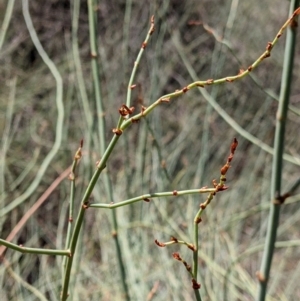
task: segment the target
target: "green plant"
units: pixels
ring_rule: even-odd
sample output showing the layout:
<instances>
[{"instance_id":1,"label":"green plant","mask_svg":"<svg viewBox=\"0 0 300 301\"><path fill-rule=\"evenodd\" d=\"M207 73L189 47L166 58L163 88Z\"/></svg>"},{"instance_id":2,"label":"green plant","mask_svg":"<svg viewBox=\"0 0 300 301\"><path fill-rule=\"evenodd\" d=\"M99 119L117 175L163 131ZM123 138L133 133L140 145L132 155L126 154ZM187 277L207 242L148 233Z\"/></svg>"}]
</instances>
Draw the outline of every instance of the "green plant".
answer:
<instances>
[{"instance_id":1,"label":"green plant","mask_svg":"<svg viewBox=\"0 0 300 301\"><path fill-rule=\"evenodd\" d=\"M71 190L69 194L69 220L65 248L60 249L34 248L26 248L1 239L0 243L9 248L25 253L56 255L65 256L62 266L62 273L63 285L61 300L67 300L72 268L78 271L74 263L75 255L85 256L77 249L81 238L80 233L84 226L84 216L88 208L102 208L111 209L112 213L111 219L113 227L112 232L116 247L124 298L130 300L130 295L127 281L126 269L118 234L118 220L115 208L132 204L139 201L148 201L152 198L157 197L188 195L198 195L198 193L208 193L208 199L201 204L193 223L193 244L188 243L188 239L184 234L180 240L173 235L170 242L165 243L155 242L160 246L164 246L176 244L183 244L193 251L193 264L192 268L177 252L173 253L174 258L180 261L184 264L192 278L193 286L197 300L201 300L199 292L200 287L197 277L198 273L199 241L198 225L203 211L210 202L216 192L227 189L224 185L225 176L237 145L236 139L232 144L231 153L226 164L221 170L220 183L214 182L214 187L188 190L172 190L168 192L144 194L138 197L130 197L124 201L114 203L112 179L112 171L104 172L113 151L119 151L123 148L127 150L123 160L127 169L126 177L129 182L132 177L130 173L130 146L127 140L122 147L117 144L124 131L141 120L146 119L148 127L158 150L161 150L155 136L157 132L151 130L151 123L146 117L161 104L169 104L172 99L188 92L194 88L198 88L213 107L226 119L228 117L219 104L202 88L228 82L229 83L249 75L256 66L269 56L275 44L283 32L294 20L300 9L293 14L283 26L272 42L268 43L266 50L254 63L244 70L240 70L238 75L226 77L216 80L211 79L203 81L197 80L181 89L158 98L155 102L146 107L143 100L139 97L141 111L133 116L134 108L131 103L132 93L140 87L134 84L136 71L149 39L154 30L154 18L151 19L151 25L136 61L128 85L126 103L119 108L119 118L116 126L113 130L114 136L106 147L106 127L104 123L105 110L101 94L99 68L98 63L96 33L97 22L95 16L96 12L93 1L88 1L89 22L93 83L95 102L94 107L87 101L84 88L80 79L81 73L80 59L75 60L78 74L78 87L82 96L82 106L84 112L87 130L84 136L85 146L89 155L92 156L90 149L97 149L101 155L101 159L97 162L95 171L87 185L79 206L80 208L73 227L76 190L76 174L81 174L76 169L83 152L83 144L81 140L80 146L75 155L70 175L71 185ZM58 119L55 144L38 171L35 179L25 192L3 208L0 216L6 216L26 200L37 188L50 164L62 143L62 133L64 110L62 103L62 81L58 72L43 50L35 32L28 11L28 2L24 1L24 13L31 36L39 52L54 74L57 84L57 95ZM268 152L273 153L272 149L239 127L234 121L229 119L232 125L236 130ZM102 199L105 195L106 202L99 203L90 201L90 199L100 176L104 179L101 188L101 193L96 194L92 197ZM74 58L78 55L76 42L77 26L74 20L73 29L74 40L73 49ZM183 61L185 56L179 43L174 42ZM75 16L79 14L79 2L77 1L73 6ZM285 155L286 160L297 164L297 160L293 156ZM90 118L93 110L97 111L97 120ZM171 179L167 169L163 167L166 178ZM174 227L169 220L165 214L165 220ZM126 187L131 195L129 183ZM95 127L97 128L96 134L92 134ZM113 108L113 113L118 110ZM88 173L93 172L88 168ZM141 171L144 168L141 163ZM187 65L189 71L191 66ZM159 187L155 187L157 192Z\"/></svg>"}]
</instances>

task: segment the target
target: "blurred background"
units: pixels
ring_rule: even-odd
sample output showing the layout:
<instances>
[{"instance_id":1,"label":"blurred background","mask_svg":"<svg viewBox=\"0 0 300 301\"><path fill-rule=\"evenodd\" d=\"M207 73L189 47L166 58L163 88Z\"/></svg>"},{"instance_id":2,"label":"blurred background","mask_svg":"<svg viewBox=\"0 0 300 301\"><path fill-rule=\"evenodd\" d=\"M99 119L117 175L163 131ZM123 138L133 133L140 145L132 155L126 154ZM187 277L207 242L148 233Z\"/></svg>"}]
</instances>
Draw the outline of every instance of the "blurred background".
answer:
<instances>
[{"instance_id":1,"label":"blurred background","mask_svg":"<svg viewBox=\"0 0 300 301\"><path fill-rule=\"evenodd\" d=\"M128 128L121 137L109 160L105 171L111 180L113 201L117 202L147 193L210 187L213 179L218 179L229 154L233 136L238 139L239 145L227 177L228 190L217 195L205 211L199 229L199 271L202 300L254 300L257 290L256 272L260 269L270 201L270 187L275 121L281 82L286 33L268 57L252 74L236 82L210 86L201 92L196 89L159 106L146 118ZM93 91L87 1L30 1L26 10L26 1L2 1L0 5L0 23L2 27L0 46L0 130L1 137L0 178L0 234L3 239L9 235L23 216L36 204L50 185L70 166L81 139L84 139L83 156L76 173L75 218L84 192L102 154L100 148L99 115ZM155 30L139 64L132 93L132 103L137 112L163 95L179 89L196 80L216 79L235 74L251 65L265 50L268 41L272 41L289 15L289 1L214 1L170 1L104 0L96 4L98 55L101 93L104 109L106 144L110 142L119 117L118 108L126 102L127 86L136 57L150 27L150 16L155 15ZM193 242L193 219L205 195L192 196L152 199L150 203L141 202L116 209L119 238L129 292L130 300L195 300L190 278L183 265L172 258L172 252L179 252L188 263L192 264L192 252L180 244L161 249L153 241L169 241L171 236ZM111 211L91 208L87 211L76 256L70 300L125 300L112 231ZM60 300L62 258L27 254L5 250L6 263L0 266L1 300ZM272 266L268 300L300 300L300 289L297 283L300 275L299 204L300 198L298 194L288 199L282 208L277 247ZM32 247L64 249L70 194L70 181L66 178L59 183L38 209L14 235L12 242ZM299 46L297 46L293 78L293 86L287 123L283 180L283 193L299 178L299 140L300 88L298 84L300 71ZM103 203L111 202L101 176L92 195L91 202ZM11 6L11 19L6 30L4 24Z\"/></svg>"}]
</instances>

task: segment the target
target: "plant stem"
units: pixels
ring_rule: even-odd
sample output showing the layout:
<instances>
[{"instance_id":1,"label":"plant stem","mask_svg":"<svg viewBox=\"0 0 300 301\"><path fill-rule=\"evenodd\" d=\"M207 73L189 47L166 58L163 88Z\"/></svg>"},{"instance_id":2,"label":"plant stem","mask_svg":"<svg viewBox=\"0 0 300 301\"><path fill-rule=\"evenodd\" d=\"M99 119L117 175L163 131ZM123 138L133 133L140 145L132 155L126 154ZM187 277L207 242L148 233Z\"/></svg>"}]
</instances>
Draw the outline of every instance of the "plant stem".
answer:
<instances>
[{"instance_id":1,"label":"plant stem","mask_svg":"<svg viewBox=\"0 0 300 301\"><path fill-rule=\"evenodd\" d=\"M62 301L66 300L68 296L68 290L72 265L78 239L80 230L82 226L84 214L86 209L88 208L88 203L90 196L101 173L106 166L106 163L120 136L114 135L103 156L101 160L97 165L97 169L89 183L81 202L81 207L78 214L72 235L70 246L70 251L71 255L68 259L64 278L62 291L61 298Z\"/></svg>"},{"instance_id":2,"label":"plant stem","mask_svg":"<svg viewBox=\"0 0 300 301\"><path fill-rule=\"evenodd\" d=\"M70 250L63 250L51 249L33 248L29 248L22 246L17 245L9 242L5 240L0 238L0 245L3 245L7 247L8 248L18 251L22 253L39 254L49 255L53 255L70 256Z\"/></svg>"},{"instance_id":3,"label":"plant stem","mask_svg":"<svg viewBox=\"0 0 300 301\"><path fill-rule=\"evenodd\" d=\"M176 191L162 192L158 193L146 194L133 198L113 204L91 204L90 207L97 208L102 208L111 209L123 206L129 205L142 200L147 201L151 198L165 197L170 196L178 196L192 194L207 193L214 192L217 190L214 188L199 188L201 189L196 189L186 190Z\"/></svg>"},{"instance_id":4,"label":"plant stem","mask_svg":"<svg viewBox=\"0 0 300 301\"><path fill-rule=\"evenodd\" d=\"M264 301L266 296L267 288L272 260L275 247L277 229L279 224L280 206L282 204L280 199L281 195L282 167L284 147L285 130L288 106L290 95L295 48L296 28L295 24L292 21L287 33L285 54L284 57L284 65L283 69L279 104L276 121L276 126L274 146L273 166L271 184L271 200L272 204L270 209L267 233L265 244L265 248L260 272L258 276L259 282L259 287L257 301ZM290 14L299 6L299 1L292 0L290 6Z\"/></svg>"},{"instance_id":5,"label":"plant stem","mask_svg":"<svg viewBox=\"0 0 300 301\"><path fill-rule=\"evenodd\" d=\"M74 204L75 194L75 171L78 164L78 162L82 155L81 153L82 145L83 142L81 140L81 144L74 157L74 158L69 178L71 182L70 192L69 213L68 220L68 224L66 240L66 249L69 249L70 245L70 241L72 233L73 227ZM67 262L67 258L64 258L62 266L62 280L65 273L66 264Z\"/></svg>"},{"instance_id":6,"label":"plant stem","mask_svg":"<svg viewBox=\"0 0 300 301\"><path fill-rule=\"evenodd\" d=\"M106 145L105 138L106 129L105 125L104 112L104 104L101 95L99 68L98 60L97 33L96 27L97 21L95 10L96 5L95 0L89 0L88 3L89 21L90 43L91 47L92 69L93 81L96 104L98 115L98 132L100 143L100 150L101 154L105 152ZM115 244L117 253L117 257L120 271L120 280L122 284L125 297L125 300L130 301L129 293L129 289L127 285L126 278L127 280L124 263L122 256L121 249L118 237L118 223L116 213L113 209L112 213L113 237ZM113 194L112 185L108 173L104 173L104 179L105 189L110 203L114 202L113 201ZM120 115L119 122L123 120Z\"/></svg>"},{"instance_id":7,"label":"plant stem","mask_svg":"<svg viewBox=\"0 0 300 301\"><path fill-rule=\"evenodd\" d=\"M0 51L2 47L6 36L9 24L10 23L13 10L15 2L15 0L9 0L7 3L7 5L3 21L0 31Z\"/></svg>"},{"instance_id":8,"label":"plant stem","mask_svg":"<svg viewBox=\"0 0 300 301\"><path fill-rule=\"evenodd\" d=\"M194 220L194 244L195 250L193 253L193 276L196 281L197 281L198 267L198 250L199 246L198 235L198 228L199 224L198 219L200 217L202 210L201 208L196 215L195 219ZM195 289L194 290L195 296L197 301L201 301L201 298L199 290Z\"/></svg>"}]
</instances>

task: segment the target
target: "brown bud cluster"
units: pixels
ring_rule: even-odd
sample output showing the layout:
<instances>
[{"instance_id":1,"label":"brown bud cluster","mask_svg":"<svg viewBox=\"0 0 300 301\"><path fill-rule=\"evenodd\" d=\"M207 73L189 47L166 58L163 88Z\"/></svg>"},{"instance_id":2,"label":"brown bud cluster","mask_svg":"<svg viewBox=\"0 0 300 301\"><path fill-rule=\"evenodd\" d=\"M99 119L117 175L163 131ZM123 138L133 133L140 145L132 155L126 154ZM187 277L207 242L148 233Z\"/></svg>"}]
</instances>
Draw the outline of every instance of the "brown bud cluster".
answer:
<instances>
[{"instance_id":1,"label":"brown bud cluster","mask_svg":"<svg viewBox=\"0 0 300 301\"><path fill-rule=\"evenodd\" d=\"M238 142L236 138L235 137L231 145L230 151L231 151L230 155L229 155L226 163L221 169L221 175L224 176L222 180L225 181L226 181L226 177L225 176L227 172L230 167L230 163L232 160L234 156L234 154L238 145ZM215 184L214 182L214 185L216 188Z\"/></svg>"},{"instance_id":2,"label":"brown bud cluster","mask_svg":"<svg viewBox=\"0 0 300 301\"><path fill-rule=\"evenodd\" d=\"M135 108L133 107L129 108L124 104L119 108L119 112L122 117L124 117L128 116L128 115L133 113Z\"/></svg>"}]
</instances>

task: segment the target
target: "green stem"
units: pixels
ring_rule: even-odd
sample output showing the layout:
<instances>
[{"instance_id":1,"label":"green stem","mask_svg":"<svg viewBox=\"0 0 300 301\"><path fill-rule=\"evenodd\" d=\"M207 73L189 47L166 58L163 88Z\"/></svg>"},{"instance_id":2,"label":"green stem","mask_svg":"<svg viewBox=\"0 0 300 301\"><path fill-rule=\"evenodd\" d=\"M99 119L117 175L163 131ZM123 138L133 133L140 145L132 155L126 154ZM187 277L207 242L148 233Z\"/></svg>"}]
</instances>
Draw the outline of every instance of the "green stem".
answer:
<instances>
[{"instance_id":1,"label":"green stem","mask_svg":"<svg viewBox=\"0 0 300 301\"><path fill-rule=\"evenodd\" d=\"M0 51L2 47L4 42L8 27L11 20L11 18L14 6L15 0L8 0L6 10L2 25L0 31Z\"/></svg>"},{"instance_id":2,"label":"green stem","mask_svg":"<svg viewBox=\"0 0 300 301\"><path fill-rule=\"evenodd\" d=\"M75 189L75 172L78 162L78 161L81 157L81 153L82 143L80 147L77 151L74 157L69 179L71 180L70 195L69 209L68 226L66 240L66 248L67 250L70 246L70 242L73 228L73 219L74 209ZM64 258L62 268L62 276L64 276L67 260L68 259Z\"/></svg>"},{"instance_id":3,"label":"green stem","mask_svg":"<svg viewBox=\"0 0 300 301\"><path fill-rule=\"evenodd\" d=\"M266 296L267 288L275 245L277 231L279 223L281 190L283 154L284 150L285 130L288 106L290 96L295 48L296 32L296 27L291 23L287 33L285 54L284 57L284 64L282 78L278 112L277 112L273 162L271 185L271 200L272 204L270 209L265 248L262 261L261 269L259 275L259 287L257 301L264 301ZM299 6L299 0L292 0L290 6L290 14Z\"/></svg>"},{"instance_id":4,"label":"green stem","mask_svg":"<svg viewBox=\"0 0 300 301\"><path fill-rule=\"evenodd\" d=\"M22 246L17 245L9 242L3 239L0 239L0 245L2 245L6 246L6 247L22 253L38 254L51 255L70 256L70 250L55 250L49 249L33 248L29 248Z\"/></svg>"},{"instance_id":5,"label":"green stem","mask_svg":"<svg viewBox=\"0 0 300 301\"><path fill-rule=\"evenodd\" d=\"M198 218L200 217L202 210L201 208L196 215L195 219L194 220L194 245L195 249L193 253L193 276L196 281L197 281L198 267L198 251L199 247L198 234L198 225L199 227ZM201 298L199 290L195 289L194 290L195 296L197 301L201 301Z\"/></svg>"},{"instance_id":6,"label":"green stem","mask_svg":"<svg viewBox=\"0 0 300 301\"><path fill-rule=\"evenodd\" d=\"M66 300L68 296L68 290L72 265L80 230L82 227L83 219L85 211L88 207L89 199L99 177L101 173L106 166L106 163L120 136L114 135L103 156L101 160L97 165L97 169L89 183L81 202L81 207L77 217L72 236L70 244L70 251L71 255L68 259L64 278L62 291L61 298L62 301Z\"/></svg>"},{"instance_id":7,"label":"green stem","mask_svg":"<svg viewBox=\"0 0 300 301\"><path fill-rule=\"evenodd\" d=\"M100 152L104 153L106 148L105 135L106 131L104 115L104 106L103 101L101 95L100 78L99 71L99 66L97 58L98 56L97 37L97 33L96 28L97 20L94 8L96 7L95 0L88 0L89 26L90 38L92 65L92 70L94 89L96 104L98 115L98 132L100 140ZM113 233L113 237L115 242L117 254L118 262L120 270L121 277L120 277L123 288L124 293L126 301L130 301L129 293L129 289L126 281L127 277L126 276L124 263L121 252L121 249L117 233L118 233L118 223L116 213L114 210L112 213ZM105 189L110 203L114 202L113 201L113 196L112 185L108 174L104 173L104 179ZM122 121L121 115L120 117L117 128L121 125Z\"/></svg>"},{"instance_id":8,"label":"green stem","mask_svg":"<svg viewBox=\"0 0 300 301\"><path fill-rule=\"evenodd\" d=\"M130 78L127 89L127 94L126 103L127 107L130 107L131 98L131 94L132 86L135 76L136 72L142 56L146 47L150 37L152 34L154 30L154 18L152 17L151 21L151 25L146 37L143 43L142 42L142 47L141 47L136 60L134 63L134 64Z\"/></svg>"},{"instance_id":9,"label":"green stem","mask_svg":"<svg viewBox=\"0 0 300 301\"><path fill-rule=\"evenodd\" d=\"M214 192L217 190L214 188L202 188L200 189L196 189L186 190L176 191L162 192L158 193L146 194L133 198L113 204L91 204L89 207L99 208L112 209L119 207L125 206L142 200L147 201L151 199L152 198L164 197L171 196L179 196L191 194L208 193Z\"/></svg>"},{"instance_id":10,"label":"green stem","mask_svg":"<svg viewBox=\"0 0 300 301\"><path fill-rule=\"evenodd\" d=\"M194 291L195 295L197 301L202 301L199 290L195 289Z\"/></svg>"}]
</instances>

